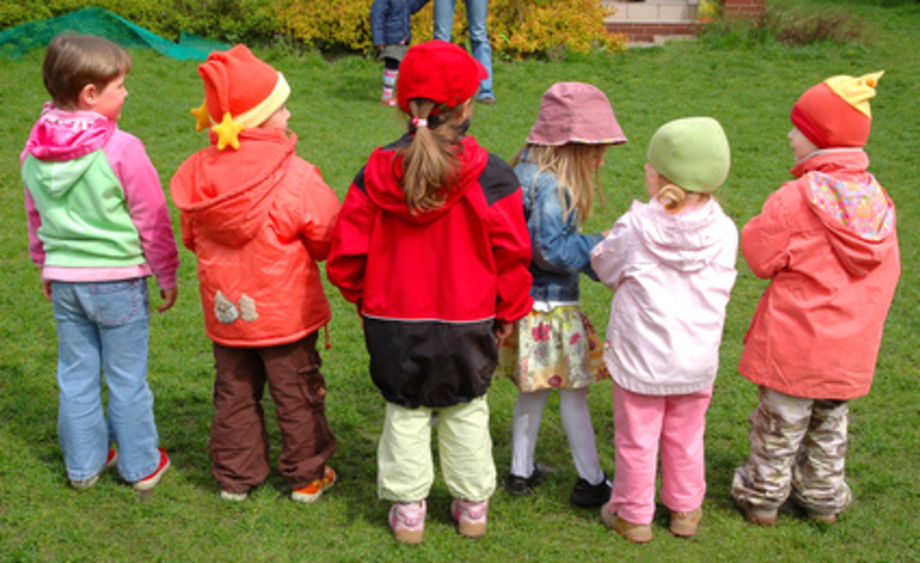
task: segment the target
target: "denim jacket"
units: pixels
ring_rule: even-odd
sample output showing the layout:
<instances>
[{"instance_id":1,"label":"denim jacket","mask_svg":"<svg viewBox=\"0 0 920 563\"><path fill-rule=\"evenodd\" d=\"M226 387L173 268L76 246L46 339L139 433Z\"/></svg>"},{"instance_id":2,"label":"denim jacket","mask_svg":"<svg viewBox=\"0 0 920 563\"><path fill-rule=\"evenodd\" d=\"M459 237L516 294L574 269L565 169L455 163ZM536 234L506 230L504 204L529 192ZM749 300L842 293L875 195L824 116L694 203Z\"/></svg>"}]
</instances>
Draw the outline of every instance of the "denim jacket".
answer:
<instances>
[{"instance_id":1,"label":"denim jacket","mask_svg":"<svg viewBox=\"0 0 920 563\"><path fill-rule=\"evenodd\" d=\"M598 279L590 263L590 250L604 238L600 233L587 235L579 233L578 214L575 210L564 220L559 197L557 180L554 174L545 171L539 174L536 163L521 161L514 168L522 187L525 216L532 242L532 258L530 269L533 276L531 295L536 301L579 301L579 273L584 273L594 280Z\"/></svg>"},{"instance_id":2,"label":"denim jacket","mask_svg":"<svg viewBox=\"0 0 920 563\"><path fill-rule=\"evenodd\" d=\"M411 16L423 8L430 0L374 0L371 9L370 17L373 45L409 44L411 39Z\"/></svg>"}]
</instances>

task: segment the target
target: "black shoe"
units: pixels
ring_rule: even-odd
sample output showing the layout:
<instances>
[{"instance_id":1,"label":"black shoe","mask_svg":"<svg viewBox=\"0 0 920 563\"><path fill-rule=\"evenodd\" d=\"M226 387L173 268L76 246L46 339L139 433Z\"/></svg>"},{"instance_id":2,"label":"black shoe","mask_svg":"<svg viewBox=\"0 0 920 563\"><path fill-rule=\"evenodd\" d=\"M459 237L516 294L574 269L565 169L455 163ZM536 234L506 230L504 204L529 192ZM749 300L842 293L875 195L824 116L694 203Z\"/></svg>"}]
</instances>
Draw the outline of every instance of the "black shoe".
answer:
<instances>
[{"instance_id":1,"label":"black shoe","mask_svg":"<svg viewBox=\"0 0 920 563\"><path fill-rule=\"evenodd\" d=\"M531 476L526 478L509 473L505 485L505 490L510 494L516 496L523 496L531 494L534 488L542 482L546 478L547 472L540 464L534 466Z\"/></svg>"},{"instance_id":2,"label":"black shoe","mask_svg":"<svg viewBox=\"0 0 920 563\"><path fill-rule=\"evenodd\" d=\"M593 485L589 484L585 479L579 477L576 481L570 495L570 501L574 504L581 507L595 507L600 506L607 502L610 498L611 492L611 484L605 472L602 480L599 484Z\"/></svg>"}]
</instances>

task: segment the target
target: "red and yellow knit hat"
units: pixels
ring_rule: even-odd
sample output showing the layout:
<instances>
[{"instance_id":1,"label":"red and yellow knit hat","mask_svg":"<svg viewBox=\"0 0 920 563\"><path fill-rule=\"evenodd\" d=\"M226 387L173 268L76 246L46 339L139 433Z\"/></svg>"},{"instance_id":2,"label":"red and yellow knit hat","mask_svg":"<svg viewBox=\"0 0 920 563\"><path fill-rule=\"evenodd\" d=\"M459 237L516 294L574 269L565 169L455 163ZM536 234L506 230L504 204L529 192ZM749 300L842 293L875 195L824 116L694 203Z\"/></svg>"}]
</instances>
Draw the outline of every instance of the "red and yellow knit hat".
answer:
<instances>
[{"instance_id":1,"label":"red and yellow knit hat","mask_svg":"<svg viewBox=\"0 0 920 563\"><path fill-rule=\"evenodd\" d=\"M876 84L885 71L880 71L857 77L842 75L834 76L806 90L794 105L790 118L795 127L820 149L835 147L863 147L867 142L871 126L871 108L868 100L876 95Z\"/></svg>"},{"instance_id":2,"label":"red and yellow knit hat","mask_svg":"<svg viewBox=\"0 0 920 563\"><path fill-rule=\"evenodd\" d=\"M229 145L234 149L239 148L238 133L244 129L256 127L264 122L285 103L290 93L290 88L283 75L268 64L260 60L244 45L238 45L228 50L211 53L198 70L203 80L206 100L202 106L190 111L196 117L198 131L208 127L217 135L218 149L222 149Z\"/></svg>"}]
</instances>

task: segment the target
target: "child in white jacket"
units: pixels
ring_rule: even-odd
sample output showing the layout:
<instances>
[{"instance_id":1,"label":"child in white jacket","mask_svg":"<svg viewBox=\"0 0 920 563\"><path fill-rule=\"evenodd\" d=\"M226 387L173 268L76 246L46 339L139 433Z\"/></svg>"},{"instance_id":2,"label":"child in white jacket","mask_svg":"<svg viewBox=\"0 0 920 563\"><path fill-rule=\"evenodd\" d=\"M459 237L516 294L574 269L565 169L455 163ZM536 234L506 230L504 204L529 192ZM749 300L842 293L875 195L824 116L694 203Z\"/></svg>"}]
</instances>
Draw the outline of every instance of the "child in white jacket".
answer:
<instances>
[{"instance_id":1,"label":"child in white jacket","mask_svg":"<svg viewBox=\"0 0 920 563\"><path fill-rule=\"evenodd\" d=\"M725 310L736 275L738 231L711 194L724 182L730 167L729 145L723 129L716 120L706 117L691 117L668 122L654 134L647 151L646 182L651 198L648 203L634 202L628 212L616 222L608 236L591 251L591 263L603 284L615 291L607 333L605 361L614 381L612 394L615 424L616 474L610 502L600 509L604 523L634 543L644 543L652 540L657 453L661 451L662 501L671 512L670 531L677 536L694 536L702 515L701 505L705 491L703 440L706 414L717 372Z\"/></svg>"}]
</instances>

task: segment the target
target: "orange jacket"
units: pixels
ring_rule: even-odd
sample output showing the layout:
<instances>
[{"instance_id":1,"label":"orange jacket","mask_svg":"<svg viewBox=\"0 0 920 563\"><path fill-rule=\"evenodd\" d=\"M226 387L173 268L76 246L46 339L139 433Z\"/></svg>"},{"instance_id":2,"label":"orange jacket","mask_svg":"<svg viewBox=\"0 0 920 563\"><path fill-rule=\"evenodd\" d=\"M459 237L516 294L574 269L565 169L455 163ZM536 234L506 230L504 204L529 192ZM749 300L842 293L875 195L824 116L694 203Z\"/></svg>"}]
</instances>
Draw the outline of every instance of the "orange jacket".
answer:
<instances>
[{"instance_id":1,"label":"orange jacket","mask_svg":"<svg viewBox=\"0 0 920 563\"><path fill-rule=\"evenodd\" d=\"M318 169L295 154L297 136L280 129L246 129L240 135L240 149L218 151L215 144L194 154L182 164L170 183L171 195L181 214L183 244L197 255L201 297L207 335L221 345L235 347L261 347L285 344L301 339L327 323L331 315L316 262L325 259L329 250L331 229L340 207L337 197L323 180Z\"/></svg>"},{"instance_id":2,"label":"orange jacket","mask_svg":"<svg viewBox=\"0 0 920 563\"><path fill-rule=\"evenodd\" d=\"M739 367L740 373L751 381L786 394L806 398L847 400L867 394L871 385L885 321L900 273L900 266L894 205L885 191L866 170L869 159L862 150L820 152L798 165L792 172L798 177L769 196L760 215L753 218L741 231L741 251L756 276L772 279L757 307L749 329Z\"/></svg>"}]
</instances>

